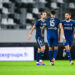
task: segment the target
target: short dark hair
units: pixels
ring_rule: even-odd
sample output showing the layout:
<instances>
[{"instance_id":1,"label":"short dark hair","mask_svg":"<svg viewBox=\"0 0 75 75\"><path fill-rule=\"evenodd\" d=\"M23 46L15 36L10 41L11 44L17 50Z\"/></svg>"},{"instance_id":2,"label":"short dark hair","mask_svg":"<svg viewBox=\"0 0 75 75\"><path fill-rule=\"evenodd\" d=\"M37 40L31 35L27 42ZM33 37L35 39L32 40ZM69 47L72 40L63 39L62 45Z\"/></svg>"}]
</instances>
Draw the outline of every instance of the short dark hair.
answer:
<instances>
[{"instance_id":1,"label":"short dark hair","mask_svg":"<svg viewBox=\"0 0 75 75\"><path fill-rule=\"evenodd\" d=\"M56 13L56 11L55 10L51 10L50 14L55 15Z\"/></svg>"},{"instance_id":2,"label":"short dark hair","mask_svg":"<svg viewBox=\"0 0 75 75\"><path fill-rule=\"evenodd\" d=\"M69 13L67 14L71 15L71 12L67 12L64 14Z\"/></svg>"},{"instance_id":3,"label":"short dark hair","mask_svg":"<svg viewBox=\"0 0 75 75\"><path fill-rule=\"evenodd\" d=\"M46 13L46 11L42 11L41 14L42 15L44 13Z\"/></svg>"}]
</instances>

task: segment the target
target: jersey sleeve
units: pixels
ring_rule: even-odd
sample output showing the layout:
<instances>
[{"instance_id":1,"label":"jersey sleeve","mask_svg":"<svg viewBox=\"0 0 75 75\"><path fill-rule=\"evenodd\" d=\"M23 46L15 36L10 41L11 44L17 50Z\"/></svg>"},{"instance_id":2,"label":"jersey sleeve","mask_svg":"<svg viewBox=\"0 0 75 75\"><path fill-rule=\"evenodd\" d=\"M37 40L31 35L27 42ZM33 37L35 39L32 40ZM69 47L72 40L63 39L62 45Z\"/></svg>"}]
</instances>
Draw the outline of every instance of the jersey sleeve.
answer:
<instances>
[{"instance_id":1,"label":"jersey sleeve","mask_svg":"<svg viewBox=\"0 0 75 75\"><path fill-rule=\"evenodd\" d=\"M63 27L64 22L65 21L60 21L60 25L61 23Z\"/></svg>"},{"instance_id":2,"label":"jersey sleeve","mask_svg":"<svg viewBox=\"0 0 75 75\"><path fill-rule=\"evenodd\" d=\"M60 25L61 22L58 18L58 27L59 29Z\"/></svg>"},{"instance_id":3,"label":"jersey sleeve","mask_svg":"<svg viewBox=\"0 0 75 75\"><path fill-rule=\"evenodd\" d=\"M75 19L73 22L73 26L75 27Z\"/></svg>"},{"instance_id":4,"label":"jersey sleeve","mask_svg":"<svg viewBox=\"0 0 75 75\"><path fill-rule=\"evenodd\" d=\"M61 20L58 21L60 25L61 21Z\"/></svg>"},{"instance_id":5,"label":"jersey sleeve","mask_svg":"<svg viewBox=\"0 0 75 75\"><path fill-rule=\"evenodd\" d=\"M36 28L39 22L37 20L34 25Z\"/></svg>"}]
</instances>

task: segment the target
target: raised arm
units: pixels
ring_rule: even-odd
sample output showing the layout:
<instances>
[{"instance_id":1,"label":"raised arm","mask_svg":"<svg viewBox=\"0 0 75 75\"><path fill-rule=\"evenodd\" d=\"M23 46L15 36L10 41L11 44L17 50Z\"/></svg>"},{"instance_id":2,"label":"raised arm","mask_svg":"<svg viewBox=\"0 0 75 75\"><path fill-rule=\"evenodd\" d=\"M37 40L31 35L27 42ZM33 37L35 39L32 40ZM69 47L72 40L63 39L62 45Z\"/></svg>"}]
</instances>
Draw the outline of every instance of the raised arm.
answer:
<instances>
[{"instance_id":1,"label":"raised arm","mask_svg":"<svg viewBox=\"0 0 75 75\"><path fill-rule=\"evenodd\" d=\"M34 25L31 29L27 38L29 41L31 39L32 33L35 28L35 27Z\"/></svg>"},{"instance_id":2,"label":"raised arm","mask_svg":"<svg viewBox=\"0 0 75 75\"><path fill-rule=\"evenodd\" d=\"M65 40L64 30L61 22L60 24L60 30L62 34L63 40Z\"/></svg>"}]
</instances>

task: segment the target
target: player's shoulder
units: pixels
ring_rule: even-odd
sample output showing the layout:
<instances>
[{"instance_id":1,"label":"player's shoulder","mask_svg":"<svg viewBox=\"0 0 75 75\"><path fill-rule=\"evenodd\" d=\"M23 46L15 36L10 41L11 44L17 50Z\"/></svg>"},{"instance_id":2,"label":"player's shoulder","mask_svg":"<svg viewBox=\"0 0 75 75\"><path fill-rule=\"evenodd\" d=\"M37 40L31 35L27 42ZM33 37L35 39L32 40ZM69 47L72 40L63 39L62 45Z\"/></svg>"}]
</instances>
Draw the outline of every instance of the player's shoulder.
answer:
<instances>
[{"instance_id":1,"label":"player's shoulder","mask_svg":"<svg viewBox=\"0 0 75 75\"><path fill-rule=\"evenodd\" d=\"M71 23L75 24L75 20L71 20Z\"/></svg>"},{"instance_id":2,"label":"player's shoulder","mask_svg":"<svg viewBox=\"0 0 75 75\"><path fill-rule=\"evenodd\" d=\"M75 22L75 20L72 20L71 18L71 22Z\"/></svg>"},{"instance_id":3,"label":"player's shoulder","mask_svg":"<svg viewBox=\"0 0 75 75\"><path fill-rule=\"evenodd\" d=\"M40 22L41 20L42 19L38 19L37 21L36 19L36 22Z\"/></svg>"},{"instance_id":4,"label":"player's shoulder","mask_svg":"<svg viewBox=\"0 0 75 75\"><path fill-rule=\"evenodd\" d=\"M50 18L47 18L46 21L50 20Z\"/></svg>"},{"instance_id":5,"label":"player's shoulder","mask_svg":"<svg viewBox=\"0 0 75 75\"><path fill-rule=\"evenodd\" d=\"M59 20L59 18L54 18L57 20Z\"/></svg>"},{"instance_id":6,"label":"player's shoulder","mask_svg":"<svg viewBox=\"0 0 75 75\"><path fill-rule=\"evenodd\" d=\"M45 23L46 23L51 20L49 19L51 18L46 18L48 19L45 19Z\"/></svg>"},{"instance_id":7,"label":"player's shoulder","mask_svg":"<svg viewBox=\"0 0 75 75\"><path fill-rule=\"evenodd\" d=\"M60 19L59 18L55 18L55 21L60 22Z\"/></svg>"}]
</instances>

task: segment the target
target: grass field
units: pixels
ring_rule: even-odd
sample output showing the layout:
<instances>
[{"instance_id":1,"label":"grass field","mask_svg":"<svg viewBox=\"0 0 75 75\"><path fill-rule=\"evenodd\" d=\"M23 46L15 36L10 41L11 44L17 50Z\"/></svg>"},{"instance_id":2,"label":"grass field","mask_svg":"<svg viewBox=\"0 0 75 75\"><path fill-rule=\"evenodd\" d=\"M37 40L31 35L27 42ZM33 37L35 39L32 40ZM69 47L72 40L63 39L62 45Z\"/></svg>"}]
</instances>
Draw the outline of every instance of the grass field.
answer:
<instances>
[{"instance_id":1,"label":"grass field","mask_svg":"<svg viewBox=\"0 0 75 75\"><path fill-rule=\"evenodd\" d=\"M62 61L56 60L55 65L56 66L50 66L50 65L49 61L44 61L46 65L44 66L37 66L35 65L36 61L23 61L11 62L13 61L7 62L9 61L5 62L1 61L0 64L0 75L75 75L75 65L71 65L70 66L69 61L60 60Z\"/></svg>"}]
</instances>

